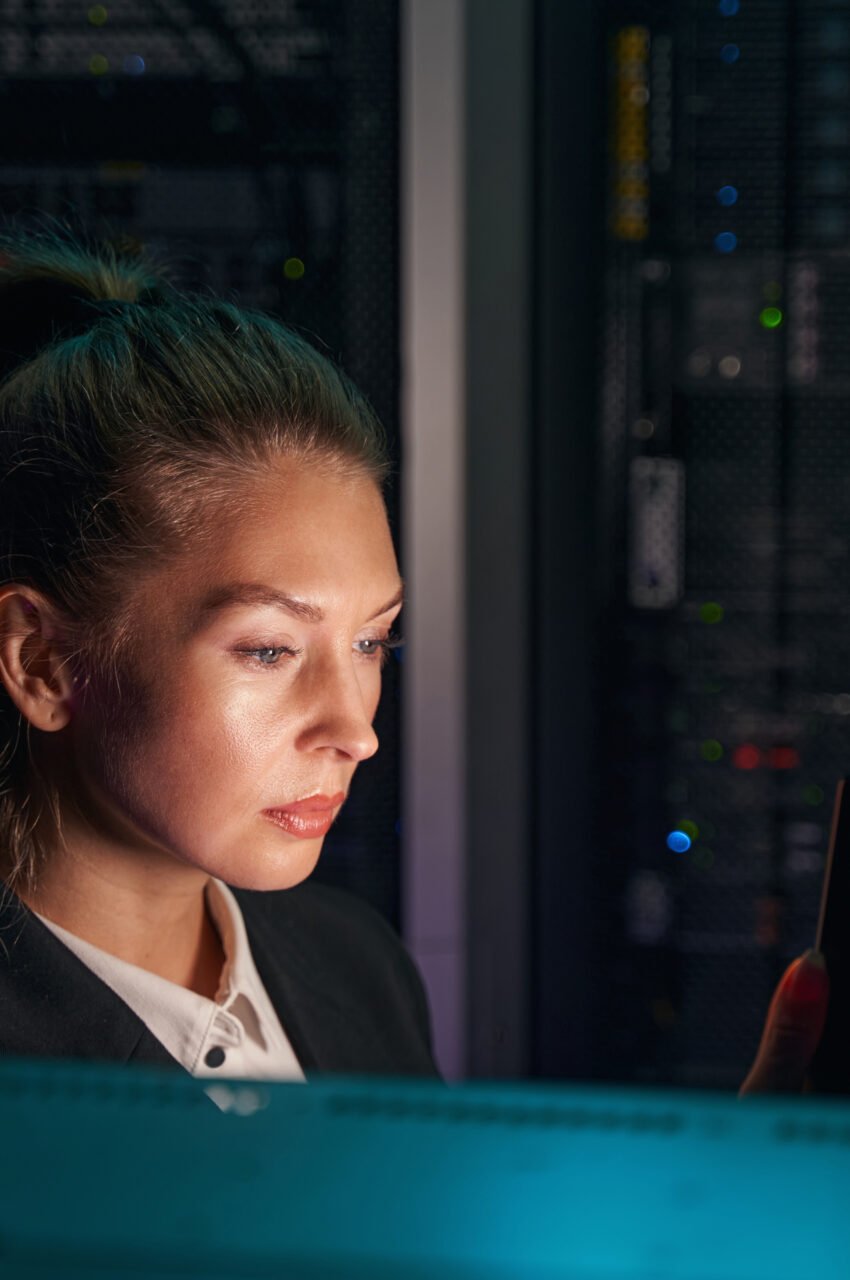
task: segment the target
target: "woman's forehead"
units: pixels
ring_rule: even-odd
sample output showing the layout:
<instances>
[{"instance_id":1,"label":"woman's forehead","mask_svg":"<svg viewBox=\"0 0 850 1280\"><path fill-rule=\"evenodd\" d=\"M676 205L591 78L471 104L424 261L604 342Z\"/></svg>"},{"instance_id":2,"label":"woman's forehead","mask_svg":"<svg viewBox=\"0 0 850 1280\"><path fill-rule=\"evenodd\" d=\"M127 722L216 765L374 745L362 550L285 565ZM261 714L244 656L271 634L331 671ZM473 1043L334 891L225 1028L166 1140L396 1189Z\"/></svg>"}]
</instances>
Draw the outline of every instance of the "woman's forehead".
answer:
<instances>
[{"instance_id":1,"label":"woman's forehead","mask_svg":"<svg viewBox=\"0 0 850 1280\"><path fill-rule=\"evenodd\" d=\"M215 523L207 543L207 557L219 579L223 574L242 579L282 572L299 574L299 570L312 579L323 571L374 572L375 564L395 559L385 506L379 490L371 480L362 477L341 479L308 470L281 478L270 477L261 481L233 517Z\"/></svg>"},{"instance_id":2,"label":"woman's forehead","mask_svg":"<svg viewBox=\"0 0 850 1280\"><path fill-rule=\"evenodd\" d=\"M147 607L193 618L192 629L213 611L235 604L274 605L276 597L305 602L304 621L311 610L334 609L364 602L375 610L399 594L400 575L385 508L378 488L369 480L357 485L299 479L276 489L268 481L257 489L254 500L212 520L203 537L179 552L148 579L144 592Z\"/></svg>"}]
</instances>

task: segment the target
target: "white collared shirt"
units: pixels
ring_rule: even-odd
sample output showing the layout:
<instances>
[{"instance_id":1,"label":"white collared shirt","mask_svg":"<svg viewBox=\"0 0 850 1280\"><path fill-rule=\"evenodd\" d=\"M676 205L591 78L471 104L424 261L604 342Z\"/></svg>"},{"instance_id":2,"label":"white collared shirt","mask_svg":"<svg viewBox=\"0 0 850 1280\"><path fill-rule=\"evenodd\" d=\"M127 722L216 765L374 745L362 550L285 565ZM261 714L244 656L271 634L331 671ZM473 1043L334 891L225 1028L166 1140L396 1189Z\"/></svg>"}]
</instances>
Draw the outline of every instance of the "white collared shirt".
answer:
<instances>
[{"instance_id":1,"label":"white collared shirt","mask_svg":"<svg viewBox=\"0 0 850 1280\"><path fill-rule=\"evenodd\" d=\"M171 1054L192 1076L303 1081L305 1077L256 969L239 905L227 885L212 878L206 888L206 902L222 943L225 961L215 999L210 999L119 958L83 940L40 914L41 921L89 968L130 1007Z\"/></svg>"}]
</instances>

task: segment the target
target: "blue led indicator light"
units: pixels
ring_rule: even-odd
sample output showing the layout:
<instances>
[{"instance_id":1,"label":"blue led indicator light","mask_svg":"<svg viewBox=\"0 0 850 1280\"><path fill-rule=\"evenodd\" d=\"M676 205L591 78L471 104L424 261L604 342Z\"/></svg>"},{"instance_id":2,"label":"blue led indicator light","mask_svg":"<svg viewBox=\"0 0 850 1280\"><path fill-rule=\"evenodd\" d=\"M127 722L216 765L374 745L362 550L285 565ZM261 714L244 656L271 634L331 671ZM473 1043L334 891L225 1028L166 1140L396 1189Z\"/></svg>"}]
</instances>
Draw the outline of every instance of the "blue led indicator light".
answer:
<instances>
[{"instance_id":1,"label":"blue led indicator light","mask_svg":"<svg viewBox=\"0 0 850 1280\"><path fill-rule=\"evenodd\" d=\"M125 74L136 76L144 74L146 67L144 59L138 55L130 55L124 58L122 65Z\"/></svg>"},{"instance_id":2,"label":"blue led indicator light","mask_svg":"<svg viewBox=\"0 0 850 1280\"><path fill-rule=\"evenodd\" d=\"M668 847L672 852L679 853L685 853L691 846L691 840L685 832L677 829L673 831L668 835L666 843Z\"/></svg>"},{"instance_id":3,"label":"blue led indicator light","mask_svg":"<svg viewBox=\"0 0 850 1280\"><path fill-rule=\"evenodd\" d=\"M721 59L727 64L733 64L740 58L740 49L735 43L728 43L721 48L720 55Z\"/></svg>"},{"instance_id":4,"label":"blue led indicator light","mask_svg":"<svg viewBox=\"0 0 850 1280\"><path fill-rule=\"evenodd\" d=\"M719 0L718 7L718 11L723 16L730 17L738 14L740 7L740 0Z\"/></svg>"},{"instance_id":5,"label":"blue led indicator light","mask_svg":"<svg viewBox=\"0 0 850 1280\"><path fill-rule=\"evenodd\" d=\"M714 244L717 251L724 254L733 252L737 246L738 242L737 236L733 232L727 231L718 234L714 240Z\"/></svg>"},{"instance_id":6,"label":"blue led indicator light","mask_svg":"<svg viewBox=\"0 0 850 1280\"><path fill-rule=\"evenodd\" d=\"M728 185L724 185L716 192L716 196L719 203L725 207L730 207L737 203L738 197L738 190L734 186Z\"/></svg>"}]
</instances>

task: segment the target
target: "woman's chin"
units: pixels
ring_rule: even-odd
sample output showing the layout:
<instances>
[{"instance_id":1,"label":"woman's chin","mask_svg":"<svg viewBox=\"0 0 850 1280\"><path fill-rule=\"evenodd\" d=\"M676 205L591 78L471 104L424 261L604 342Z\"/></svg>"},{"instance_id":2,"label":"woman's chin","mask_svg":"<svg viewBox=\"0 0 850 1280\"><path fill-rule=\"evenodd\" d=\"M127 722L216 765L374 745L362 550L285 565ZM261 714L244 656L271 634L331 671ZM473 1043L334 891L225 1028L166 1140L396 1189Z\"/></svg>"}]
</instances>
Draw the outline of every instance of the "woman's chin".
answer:
<instances>
[{"instance_id":1,"label":"woman's chin","mask_svg":"<svg viewBox=\"0 0 850 1280\"><path fill-rule=\"evenodd\" d=\"M247 857L243 854L231 859L223 859L222 864L210 873L234 888L258 891L270 891L290 889L305 881L313 872L319 861L323 844L323 836L308 840L292 839L283 847L269 849L266 843L258 840Z\"/></svg>"}]
</instances>

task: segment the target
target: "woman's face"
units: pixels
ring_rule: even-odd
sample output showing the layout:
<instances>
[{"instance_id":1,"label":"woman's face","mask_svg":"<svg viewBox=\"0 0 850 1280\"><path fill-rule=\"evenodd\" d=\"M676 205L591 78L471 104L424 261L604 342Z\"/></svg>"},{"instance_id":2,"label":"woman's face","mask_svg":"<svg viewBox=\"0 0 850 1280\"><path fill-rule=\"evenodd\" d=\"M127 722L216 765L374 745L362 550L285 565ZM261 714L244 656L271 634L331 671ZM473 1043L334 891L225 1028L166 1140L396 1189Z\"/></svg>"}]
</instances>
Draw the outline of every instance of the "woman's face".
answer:
<instances>
[{"instance_id":1,"label":"woman's face","mask_svg":"<svg viewBox=\"0 0 850 1280\"><path fill-rule=\"evenodd\" d=\"M75 801L94 840L106 849L189 864L241 888L288 888L312 873L325 833L296 836L277 812L305 797L347 795L356 767L379 748L372 724L381 691L382 646L398 613L401 582L383 502L375 483L364 477L335 478L284 460L263 476L251 493L250 514L219 521L203 551L191 553L145 580L134 603L140 640L133 671L120 681L120 695L92 681L78 699L71 724ZM286 608L284 595L301 603Z\"/></svg>"}]
</instances>

